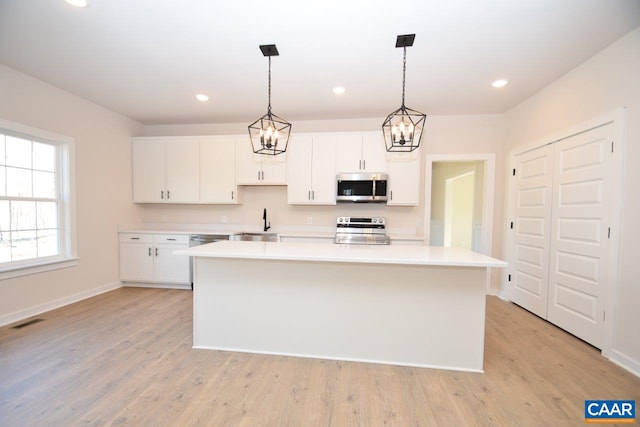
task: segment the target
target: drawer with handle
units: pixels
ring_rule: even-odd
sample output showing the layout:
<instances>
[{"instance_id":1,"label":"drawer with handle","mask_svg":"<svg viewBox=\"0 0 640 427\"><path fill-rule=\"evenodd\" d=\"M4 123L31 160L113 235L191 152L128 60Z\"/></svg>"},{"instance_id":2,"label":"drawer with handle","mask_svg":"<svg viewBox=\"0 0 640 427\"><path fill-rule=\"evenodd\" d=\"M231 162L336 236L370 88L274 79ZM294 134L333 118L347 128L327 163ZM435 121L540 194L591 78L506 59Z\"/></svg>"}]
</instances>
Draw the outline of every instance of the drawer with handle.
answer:
<instances>
[{"instance_id":1,"label":"drawer with handle","mask_svg":"<svg viewBox=\"0 0 640 427\"><path fill-rule=\"evenodd\" d=\"M133 243L153 243L153 234L137 233L120 233L119 237L119 241L122 243L128 242Z\"/></svg>"},{"instance_id":2,"label":"drawer with handle","mask_svg":"<svg viewBox=\"0 0 640 427\"><path fill-rule=\"evenodd\" d=\"M155 243L172 243L185 245L189 245L189 235L184 234L155 234Z\"/></svg>"}]
</instances>

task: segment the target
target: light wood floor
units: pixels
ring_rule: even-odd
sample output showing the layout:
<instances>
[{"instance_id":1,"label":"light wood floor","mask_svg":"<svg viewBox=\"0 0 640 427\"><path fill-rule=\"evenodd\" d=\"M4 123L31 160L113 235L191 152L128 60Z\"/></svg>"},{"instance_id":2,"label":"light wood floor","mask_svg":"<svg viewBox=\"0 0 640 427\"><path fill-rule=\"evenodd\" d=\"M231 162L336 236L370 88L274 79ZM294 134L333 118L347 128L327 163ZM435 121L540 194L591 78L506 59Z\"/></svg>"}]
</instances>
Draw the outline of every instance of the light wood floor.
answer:
<instances>
[{"instance_id":1,"label":"light wood floor","mask_svg":"<svg viewBox=\"0 0 640 427\"><path fill-rule=\"evenodd\" d=\"M538 426L584 425L584 399L634 399L640 403L640 379L602 358L599 351L512 304L488 297L484 374L357 363L198 350L192 350L191 291L123 288L38 316L46 320L21 329L0 328L0 426L71 426L75 425L182 426L196 425L233 426L461 426L473 425Z\"/></svg>"}]
</instances>

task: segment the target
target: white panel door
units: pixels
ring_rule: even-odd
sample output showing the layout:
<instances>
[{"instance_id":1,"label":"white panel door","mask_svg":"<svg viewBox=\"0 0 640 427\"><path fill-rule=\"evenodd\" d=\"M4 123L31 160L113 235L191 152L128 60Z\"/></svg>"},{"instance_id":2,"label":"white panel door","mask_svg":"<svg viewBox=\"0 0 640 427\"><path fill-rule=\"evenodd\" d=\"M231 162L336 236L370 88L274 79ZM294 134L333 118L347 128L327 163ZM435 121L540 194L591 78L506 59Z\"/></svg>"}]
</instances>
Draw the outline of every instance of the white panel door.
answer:
<instances>
[{"instance_id":1,"label":"white panel door","mask_svg":"<svg viewBox=\"0 0 640 427\"><path fill-rule=\"evenodd\" d=\"M554 175L554 192L552 212L551 253L547 320L597 347L601 347L604 306L604 287L606 283L609 247L608 230L610 205L608 183L609 163L613 138L613 125L609 124L572 137L555 144Z\"/></svg>"},{"instance_id":2,"label":"white panel door","mask_svg":"<svg viewBox=\"0 0 640 427\"><path fill-rule=\"evenodd\" d=\"M516 156L516 220L514 225L515 237L515 244L513 284L511 294L512 301L539 316L546 319L547 313L547 301L549 254L550 249L549 240L551 217L553 165L553 149L552 145L548 145Z\"/></svg>"}]
</instances>

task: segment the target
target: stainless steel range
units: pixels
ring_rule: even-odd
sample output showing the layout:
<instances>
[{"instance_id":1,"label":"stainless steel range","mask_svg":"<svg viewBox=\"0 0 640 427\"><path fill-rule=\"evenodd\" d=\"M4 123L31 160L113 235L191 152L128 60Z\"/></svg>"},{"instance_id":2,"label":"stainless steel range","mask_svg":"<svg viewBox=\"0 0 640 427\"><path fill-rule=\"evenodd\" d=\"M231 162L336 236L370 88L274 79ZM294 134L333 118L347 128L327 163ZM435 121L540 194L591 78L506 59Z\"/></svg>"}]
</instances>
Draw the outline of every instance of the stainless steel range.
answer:
<instances>
[{"instance_id":1,"label":"stainless steel range","mask_svg":"<svg viewBox=\"0 0 640 427\"><path fill-rule=\"evenodd\" d=\"M338 217L336 221L336 234L334 239L334 243L343 244L385 245L390 244L390 240L386 233L384 217Z\"/></svg>"}]
</instances>

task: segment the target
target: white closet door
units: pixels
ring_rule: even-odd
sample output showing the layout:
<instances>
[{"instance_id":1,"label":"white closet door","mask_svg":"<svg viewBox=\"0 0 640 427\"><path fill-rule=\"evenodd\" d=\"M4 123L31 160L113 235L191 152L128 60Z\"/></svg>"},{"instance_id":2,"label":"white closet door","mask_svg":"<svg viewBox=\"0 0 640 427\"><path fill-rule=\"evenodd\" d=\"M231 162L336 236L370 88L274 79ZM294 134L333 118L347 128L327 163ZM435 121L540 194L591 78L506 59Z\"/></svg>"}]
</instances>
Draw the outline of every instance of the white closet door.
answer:
<instances>
[{"instance_id":1,"label":"white closet door","mask_svg":"<svg viewBox=\"0 0 640 427\"><path fill-rule=\"evenodd\" d=\"M515 269L511 294L512 301L539 316L545 318L547 314L548 267L550 245L548 237L550 232L552 192L553 162L553 147L549 145L516 156L516 220L514 225L515 237Z\"/></svg>"},{"instance_id":2,"label":"white closet door","mask_svg":"<svg viewBox=\"0 0 640 427\"><path fill-rule=\"evenodd\" d=\"M555 144L554 175L554 192L552 212L551 253L547 320L597 347L601 347L604 306L604 287L606 283L609 247L608 231L610 203L608 196L611 192L607 187L608 164L611 157L613 134L613 125L609 124L566 139Z\"/></svg>"}]
</instances>

